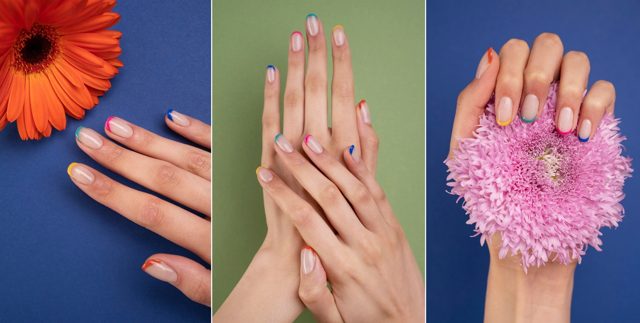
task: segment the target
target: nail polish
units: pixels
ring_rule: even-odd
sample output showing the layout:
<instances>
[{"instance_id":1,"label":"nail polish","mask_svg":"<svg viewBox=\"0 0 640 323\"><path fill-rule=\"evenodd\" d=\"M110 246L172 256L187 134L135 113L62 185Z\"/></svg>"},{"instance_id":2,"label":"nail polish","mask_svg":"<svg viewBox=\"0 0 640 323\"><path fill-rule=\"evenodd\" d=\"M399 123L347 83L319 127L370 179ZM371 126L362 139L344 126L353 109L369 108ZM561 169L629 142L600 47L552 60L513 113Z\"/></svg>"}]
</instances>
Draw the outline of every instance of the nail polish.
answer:
<instances>
[{"instance_id":1,"label":"nail polish","mask_svg":"<svg viewBox=\"0 0 640 323\"><path fill-rule=\"evenodd\" d=\"M345 39L344 29L342 25L337 25L333 27L333 38L336 45L336 46L340 47L340 46L344 45Z\"/></svg>"},{"instance_id":2,"label":"nail polish","mask_svg":"<svg viewBox=\"0 0 640 323\"><path fill-rule=\"evenodd\" d=\"M578 138L580 142L587 142L589 139L591 134L592 126L591 121L587 119L586 119L582 121L578 134Z\"/></svg>"},{"instance_id":3,"label":"nail polish","mask_svg":"<svg viewBox=\"0 0 640 323\"><path fill-rule=\"evenodd\" d=\"M260 180L266 183L270 182L273 178L273 174L269 170L259 166L256 170L256 174L257 174Z\"/></svg>"},{"instance_id":4,"label":"nail polish","mask_svg":"<svg viewBox=\"0 0 640 323\"><path fill-rule=\"evenodd\" d=\"M91 129L83 127L78 127L75 133L76 138L82 145L92 149L97 149L102 148L103 142L99 134Z\"/></svg>"},{"instance_id":5,"label":"nail polish","mask_svg":"<svg viewBox=\"0 0 640 323\"><path fill-rule=\"evenodd\" d=\"M166 114L168 119L174 123L178 125L183 126L185 127L190 125L190 122L188 118L184 115L178 112L173 109L169 109Z\"/></svg>"},{"instance_id":6,"label":"nail polish","mask_svg":"<svg viewBox=\"0 0 640 323\"><path fill-rule=\"evenodd\" d=\"M313 137L311 135L307 135L304 139L305 144L310 148L310 150L317 154L319 154L323 152L323 148L319 142Z\"/></svg>"},{"instance_id":7,"label":"nail polish","mask_svg":"<svg viewBox=\"0 0 640 323\"><path fill-rule=\"evenodd\" d=\"M557 126L557 130L561 135L565 135L571 132L573 127L573 110L569 107L565 107L561 109L559 114Z\"/></svg>"},{"instance_id":8,"label":"nail polish","mask_svg":"<svg viewBox=\"0 0 640 323\"><path fill-rule=\"evenodd\" d=\"M488 48L486 52L483 56L477 68L476 75L476 79L480 79L484 73L488 68L492 62L493 58L494 52L492 48Z\"/></svg>"},{"instance_id":9,"label":"nail polish","mask_svg":"<svg viewBox=\"0 0 640 323\"><path fill-rule=\"evenodd\" d=\"M363 123L370 125L371 123L371 118L370 114L366 100L365 101L364 99L359 102L358 107L360 111L360 116Z\"/></svg>"},{"instance_id":10,"label":"nail polish","mask_svg":"<svg viewBox=\"0 0 640 323\"><path fill-rule=\"evenodd\" d=\"M86 167L73 162L68 166L67 171L68 174L71 178L79 183L86 185L90 185L94 182L95 178L91 171Z\"/></svg>"},{"instance_id":11,"label":"nail polish","mask_svg":"<svg viewBox=\"0 0 640 323\"><path fill-rule=\"evenodd\" d=\"M151 276L159 280L169 283L173 283L177 281L177 274L172 268L160 261L154 259L150 259L145 262L141 269Z\"/></svg>"},{"instance_id":12,"label":"nail polish","mask_svg":"<svg viewBox=\"0 0 640 323\"><path fill-rule=\"evenodd\" d=\"M305 275L310 273L314 270L316 261L316 257L312 248L308 246L306 246L302 249L301 254L301 267L302 271Z\"/></svg>"},{"instance_id":13,"label":"nail polish","mask_svg":"<svg viewBox=\"0 0 640 323\"><path fill-rule=\"evenodd\" d=\"M523 105L521 113L521 120L526 123L531 123L535 121L537 114L539 103L538 97L532 94L528 94L523 101Z\"/></svg>"},{"instance_id":14,"label":"nail polish","mask_svg":"<svg viewBox=\"0 0 640 323\"><path fill-rule=\"evenodd\" d=\"M353 144L349 146L349 154L353 156L354 148L355 150L355 144L354 146Z\"/></svg>"},{"instance_id":15,"label":"nail polish","mask_svg":"<svg viewBox=\"0 0 640 323\"><path fill-rule=\"evenodd\" d=\"M316 14L312 13L309 13L306 18L307 30L310 35L313 36L317 35L319 31L319 27L318 20Z\"/></svg>"},{"instance_id":16,"label":"nail polish","mask_svg":"<svg viewBox=\"0 0 640 323\"><path fill-rule=\"evenodd\" d=\"M302 33L298 31L296 31L291 34L291 47L292 51L297 52L301 50L303 45L303 40Z\"/></svg>"},{"instance_id":17,"label":"nail polish","mask_svg":"<svg viewBox=\"0 0 640 323\"><path fill-rule=\"evenodd\" d=\"M274 139L279 149L287 153L289 153L293 152L293 148L292 146L285 137L281 134L277 134Z\"/></svg>"},{"instance_id":18,"label":"nail polish","mask_svg":"<svg viewBox=\"0 0 640 323\"><path fill-rule=\"evenodd\" d=\"M513 108L513 103L510 97L502 97L499 102L496 112L496 117L497 123L501 126L506 126L510 124L512 116Z\"/></svg>"},{"instance_id":19,"label":"nail polish","mask_svg":"<svg viewBox=\"0 0 640 323\"><path fill-rule=\"evenodd\" d=\"M110 132L120 137L126 138L130 138L133 134L133 129L123 120L119 118L111 116L106 120L105 125L105 129Z\"/></svg>"},{"instance_id":20,"label":"nail polish","mask_svg":"<svg viewBox=\"0 0 640 323\"><path fill-rule=\"evenodd\" d=\"M268 65L267 68L267 80L269 83L273 83L275 79L275 73L276 71L275 66L271 65Z\"/></svg>"}]
</instances>

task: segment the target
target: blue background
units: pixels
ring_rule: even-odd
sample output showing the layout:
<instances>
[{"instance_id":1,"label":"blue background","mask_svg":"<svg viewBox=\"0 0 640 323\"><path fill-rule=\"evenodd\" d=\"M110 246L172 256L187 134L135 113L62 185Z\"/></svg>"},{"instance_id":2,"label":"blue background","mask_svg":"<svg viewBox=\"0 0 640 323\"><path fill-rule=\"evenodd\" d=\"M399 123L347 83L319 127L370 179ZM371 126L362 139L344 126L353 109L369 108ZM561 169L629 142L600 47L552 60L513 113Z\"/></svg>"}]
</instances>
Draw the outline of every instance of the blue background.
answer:
<instances>
[{"instance_id":1,"label":"blue background","mask_svg":"<svg viewBox=\"0 0 640 323\"><path fill-rule=\"evenodd\" d=\"M164 124L163 113L170 107L208 122L210 117L210 2L202 1L120 1L115 10L122 15L121 20L114 28L123 32L121 59L125 65L113 81L113 87L101 100L100 104L87 114L83 121L69 120L67 130L37 142L21 142L14 125L9 126L0 135L0 321L25 322L41 321L92 322L184 322L209 321L210 309L189 300L173 287L152 278L139 269L146 257L158 252L181 254L197 260L197 257L154 234L134 224L90 199L72 184L66 173L67 165L73 161L86 163L127 184L135 186L99 166L77 148L74 138L74 129L81 125L103 132L103 123L109 115L117 115L166 137L178 139Z\"/></svg>"},{"instance_id":2,"label":"blue background","mask_svg":"<svg viewBox=\"0 0 640 323\"><path fill-rule=\"evenodd\" d=\"M465 224L467 217L455 198L445 192L446 167L442 163L447 154L457 94L474 76L477 64L486 49L491 46L498 50L509 38L521 38L531 43L540 32L554 32L560 35L567 50L582 50L588 54L591 62L590 86L595 80L604 79L614 82L617 90L616 113L622 120L622 132L629 138L625 143L628 155L632 157L640 156L640 129L637 125L640 97L640 2L632 0L623 1L460 1L428 0L427 5L427 154L428 190L427 205L427 312L429 322L482 322L488 263L488 250L479 246L479 238L471 238L473 227ZM603 229L603 253L590 248L576 271L572 310L572 322L640 322L640 313L637 308L640 298L640 243L637 236L640 231L640 214L639 183L632 177L624 186L627 197L623 202L627 215L617 230Z\"/></svg>"}]
</instances>

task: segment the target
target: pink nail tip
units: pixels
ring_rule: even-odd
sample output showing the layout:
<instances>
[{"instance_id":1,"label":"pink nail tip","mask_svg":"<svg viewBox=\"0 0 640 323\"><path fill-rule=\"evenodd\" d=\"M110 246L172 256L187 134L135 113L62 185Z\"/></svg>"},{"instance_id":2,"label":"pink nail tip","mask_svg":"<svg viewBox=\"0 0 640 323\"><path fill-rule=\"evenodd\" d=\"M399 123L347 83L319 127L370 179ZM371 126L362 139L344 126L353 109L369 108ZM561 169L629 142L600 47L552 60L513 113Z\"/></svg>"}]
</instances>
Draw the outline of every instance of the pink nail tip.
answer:
<instances>
[{"instance_id":1,"label":"pink nail tip","mask_svg":"<svg viewBox=\"0 0 640 323\"><path fill-rule=\"evenodd\" d=\"M111 132L110 123L110 122L114 117L115 116L111 116L107 118L105 122L105 129Z\"/></svg>"},{"instance_id":2,"label":"pink nail tip","mask_svg":"<svg viewBox=\"0 0 640 323\"><path fill-rule=\"evenodd\" d=\"M304 137L304 141L306 145L307 144L309 139L310 139L311 135L307 135Z\"/></svg>"}]
</instances>

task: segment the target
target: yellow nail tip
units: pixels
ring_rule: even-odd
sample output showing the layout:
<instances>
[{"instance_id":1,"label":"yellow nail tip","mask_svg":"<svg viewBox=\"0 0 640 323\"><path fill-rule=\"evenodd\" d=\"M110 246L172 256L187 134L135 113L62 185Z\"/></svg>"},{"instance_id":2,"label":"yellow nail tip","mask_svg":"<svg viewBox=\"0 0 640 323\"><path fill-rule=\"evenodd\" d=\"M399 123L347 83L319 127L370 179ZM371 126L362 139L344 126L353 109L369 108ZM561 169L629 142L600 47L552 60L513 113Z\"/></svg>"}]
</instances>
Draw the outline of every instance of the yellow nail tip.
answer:
<instances>
[{"instance_id":1,"label":"yellow nail tip","mask_svg":"<svg viewBox=\"0 0 640 323\"><path fill-rule=\"evenodd\" d=\"M259 171L261 167L262 166L258 166L255 171L256 173L257 175Z\"/></svg>"},{"instance_id":2,"label":"yellow nail tip","mask_svg":"<svg viewBox=\"0 0 640 323\"><path fill-rule=\"evenodd\" d=\"M71 175L71 171L73 168L74 167L78 164L74 162L73 162L70 164L69 165L67 169L67 173L70 177Z\"/></svg>"},{"instance_id":3,"label":"yellow nail tip","mask_svg":"<svg viewBox=\"0 0 640 323\"><path fill-rule=\"evenodd\" d=\"M507 122L502 122L497 120L498 125L502 126L505 127L503 126L508 126L511 122L511 120L505 121Z\"/></svg>"},{"instance_id":4,"label":"yellow nail tip","mask_svg":"<svg viewBox=\"0 0 640 323\"><path fill-rule=\"evenodd\" d=\"M338 24L339 25L335 25L332 29L332 31L334 31L338 29L344 29L344 27L342 25Z\"/></svg>"}]
</instances>

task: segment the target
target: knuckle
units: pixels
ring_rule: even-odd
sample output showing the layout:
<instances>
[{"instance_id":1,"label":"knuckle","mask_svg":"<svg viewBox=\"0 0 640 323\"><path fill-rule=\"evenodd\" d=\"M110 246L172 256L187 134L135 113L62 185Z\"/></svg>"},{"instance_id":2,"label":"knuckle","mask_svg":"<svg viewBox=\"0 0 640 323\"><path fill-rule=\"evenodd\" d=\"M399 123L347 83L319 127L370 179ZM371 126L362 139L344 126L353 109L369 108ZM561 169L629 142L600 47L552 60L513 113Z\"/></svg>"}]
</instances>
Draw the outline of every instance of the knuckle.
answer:
<instances>
[{"instance_id":1,"label":"knuckle","mask_svg":"<svg viewBox=\"0 0 640 323\"><path fill-rule=\"evenodd\" d=\"M163 162L157 167L155 179L157 184L164 187L170 187L175 185L179 183L179 177L177 171L177 167L174 166L168 163Z\"/></svg>"},{"instance_id":2,"label":"knuckle","mask_svg":"<svg viewBox=\"0 0 640 323\"><path fill-rule=\"evenodd\" d=\"M379 262L382 257L382 250L378 244L373 239L369 238L361 239L360 247L362 256L365 263L369 265L373 265Z\"/></svg>"},{"instance_id":3,"label":"knuckle","mask_svg":"<svg viewBox=\"0 0 640 323\"><path fill-rule=\"evenodd\" d=\"M203 304L210 304L210 285L206 282L206 278L200 277L193 285L190 290L186 293L191 300L198 303Z\"/></svg>"},{"instance_id":4,"label":"knuckle","mask_svg":"<svg viewBox=\"0 0 640 323\"><path fill-rule=\"evenodd\" d=\"M552 82L552 76L548 74L538 70L534 70L526 69L524 75L527 84L530 89L534 89L549 86Z\"/></svg>"},{"instance_id":5,"label":"knuckle","mask_svg":"<svg viewBox=\"0 0 640 323\"><path fill-rule=\"evenodd\" d=\"M204 172L210 170L211 165L210 158L204 154L199 152L192 151L188 153L188 162L187 166L188 170L194 173L199 173Z\"/></svg>"},{"instance_id":6,"label":"knuckle","mask_svg":"<svg viewBox=\"0 0 640 323\"><path fill-rule=\"evenodd\" d=\"M349 82L339 82L341 83L334 84L334 86L332 90L332 95L338 98L343 99L348 99L352 101L354 100L350 99L354 96L354 90L353 85Z\"/></svg>"},{"instance_id":7,"label":"knuckle","mask_svg":"<svg viewBox=\"0 0 640 323\"><path fill-rule=\"evenodd\" d=\"M124 153L124 148L114 144L110 145L105 145L101 150L104 160L107 163L113 163L117 161Z\"/></svg>"},{"instance_id":8,"label":"knuckle","mask_svg":"<svg viewBox=\"0 0 640 323\"><path fill-rule=\"evenodd\" d=\"M302 103L302 96L300 92L291 90L286 92L284 98L284 103L285 107L292 106L296 106Z\"/></svg>"},{"instance_id":9,"label":"knuckle","mask_svg":"<svg viewBox=\"0 0 640 323\"><path fill-rule=\"evenodd\" d=\"M500 91L508 93L519 92L517 89L522 86L523 78L522 73L518 74L514 73L507 72L500 74L497 81L496 88L500 87Z\"/></svg>"},{"instance_id":10,"label":"knuckle","mask_svg":"<svg viewBox=\"0 0 640 323\"><path fill-rule=\"evenodd\" d=\"M364 139L365 143L368 148L369 149L374 151L374 152L378 150L380 143L379 138L374 134L371 135Z\"/></svg>"},{"instance_id":11,"label":"knuckle","mask_svg":"<svg viewBox=\"0 0 640 323\"><path fill-rule=\"evenodd\" d=\"M262 119L263 128L269 129L273 128L277 128L279 123L279 119L278 116L270 113L264 113Z\"/></svg>"},{"instance_id":12,"label":"knuckle","mask_svg":"<svg viewBox=\"0 0 640 323\"><path fill-rule=\"evenodd\" d=\"M264 92L264 96L265 100L267 100L271 101L278 98L279 96L279 92L275 86L266 86Z\"/></svg>"},{"instance_id":13,"label":"knuckle","mask_svg":"<svg viewBox=\"0 0 640 323\"><path fill-rule=\"evenodd\" d=\"M371 195L367 188L362 184L358 184L353 190L354 202L354 204L359 205L364 205L369 204L373 202L372 199Z\"/></svg>"},{"instance_id":14,"label":"knuckle","mask_svg":"<svg viewBox=\"0 0 640 323\"><path fill-rule=\"evenodd\" d=\"M558 34L548 32L544 32L537 36L535 42L543 45L550 46L558 46L562 47L563 45L561 39Z\"/></svg>"},{"instance_id":15,"label":"knuckle","mask_svg":"<svg viewBox=\"0 0 640 323\"><path fill-rule=\"evenodd\" d=\"M305 205L297 205L290 210L290 214L292 218L294 224L299 227L303 227L308 226L311 220L312 215L312 211L309 206Z\"/></svg>"},{"instance_id":16,"label":"knuckle","mask_svg":"<svg viewBox=\"0 0 640 323\"><path fill-rule=\"evenodd\" d=\"M573 102L580 102L582 98L584 91L584 89L578 86L574 85L571 85L567 86L563 87L565 88L561 88L561 96Z\"/></svg>"},{"instance_id":17,"label":"knuckle","mask_svg":"<svg viewBox=\"0 0 640 323\"><path fill-rule=\"evenodd\" d=\"M312 93L318 93L324 91L326 88L326 79L318 74L315 73L310 75L306 78L305 85L305 90L306 90Z\"/></svg>"},{"instance_id":18,"label":"knuckle","mask_svg":"<svg viewBox=\"0 0 640 323\"><path fill-rule=\"evenodd\" d=\"M145 147L151 145L154 139L154 137L150 132L146 131L139 131L139 132L136 136L137 141L140 146Z\"/></svg>"},{"instance_id":19,"label":"knuckle","mask_svg":"<svg viewBox=\"0 0 640 323\"><path fill-rule=\"evenodd\" d=\"M156 228L160 226L164 223L164 213L161 212L160 203L159 199L151 196L146 198L142 203L139 215L139 221L141 225L147 228Z\"/></svg>"},{"instance_id":20,"label":"knuckle","mask_svg":"<svg viewBox=\"0 0 640 323\"><path fill-rule=\"evenodd\" d=\"M338 188L334 185L333 184L329 184L322 188L319 195L319 200L327 204L332 204L337 202L341 196L342 195Z\"/></svg>"},{"instance_id":21,"label":"knuckle","mask_svg":"<svg viewBox=\"0 0 640 323\"><path fill-rule=\"evenodd\" d=\"M505 43L502 49L505 50L526 51L530 50L529 49L528 43L525 41L520 39L512 38Z\"/></svg>"},{"instance_id":22,"label":"knuckle","mask_svg":"<svg viewBox=\"0 0 640 323\"><path fill-rule=\"evenodd\" d=\"M305 285L301 284L298 291L298 295L304 304L308 306L316 303L320 301L324 292L326 287L321 284Z\"/></svg>"},{"instance_id":23,"label":"knuckle","mask_svg":"<svg viewBox=\"0 0 640 323\"><path fill-rule=\"evenodd\" d=\"M97 197L104 201L105 200L112 194L113 190L113 181L109 179L102 178L97 180L96 181L94 185L94 191Z\"/></svg>"}]
</instances>

